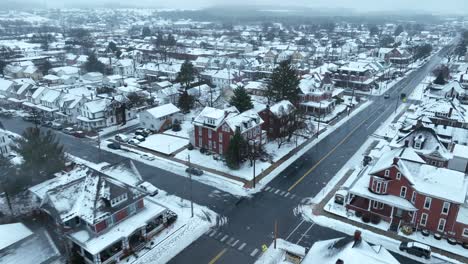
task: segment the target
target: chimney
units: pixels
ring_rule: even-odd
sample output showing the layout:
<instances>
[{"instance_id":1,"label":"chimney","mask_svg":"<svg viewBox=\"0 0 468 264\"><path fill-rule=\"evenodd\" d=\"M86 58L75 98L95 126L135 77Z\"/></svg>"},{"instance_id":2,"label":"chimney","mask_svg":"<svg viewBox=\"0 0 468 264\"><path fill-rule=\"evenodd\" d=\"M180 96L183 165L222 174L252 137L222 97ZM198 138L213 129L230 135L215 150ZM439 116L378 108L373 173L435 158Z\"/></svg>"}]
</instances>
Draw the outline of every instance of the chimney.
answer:
<instances>
[{"instance_id":1,"label":"chimney","mask_svg":"<svg viewBox=\"0 0 468 264\"><path fill-rule=\"evenodd\" d=\"M452 106L449 110L448 117L452 117L451 116L453 110Z\"/></svg>"},{"instance_id":2,"label":"chimney","mask_svg":"<svg viewBox=\"0 0 468 264\"><path fill-rule=\"evenodd\" d=\"M393 160L393 165L397 165L399 161L399 158L398 157L394 157Z\"/></svg>"},{"instance_id":3,"label":"chimney","mask_svg":"<svg viewBox=\"0 0 468 264\"><path fill-rule=\"evenodd\" d=\"M354 243L352 247L353 247L353 248L361 243L361 231L357 230L354 233Z\"/></svg>"},{"instance_id":4,"label":"chimney","mask_svg":"<svg viewBox=\"0 0 468 264\"><path fill-rule=\"evenodd\" d=\"M462 82L463 80L463 78L464 74L461 74L459 82Z\"/></svg>"},{"instance_id":5,"label":"chimney","mask_svg":"<svg viewBox=\"0 0 468 264\"><path fill-rule=\"evenodd\" d=\"M336 262L336 264L344 264L344 261L342 259L338 259Z\"/></svg>"},{"instance_id":6,"label":"chimney","mask_svg":"<svg viewBox=\"0 0 468 264\"><path fill-rule=\"evenodd\" d=\"M409 145L409 141L407 140L405 140L404 145L404 147L408 147Z\"/></svg>"}]
</instances>

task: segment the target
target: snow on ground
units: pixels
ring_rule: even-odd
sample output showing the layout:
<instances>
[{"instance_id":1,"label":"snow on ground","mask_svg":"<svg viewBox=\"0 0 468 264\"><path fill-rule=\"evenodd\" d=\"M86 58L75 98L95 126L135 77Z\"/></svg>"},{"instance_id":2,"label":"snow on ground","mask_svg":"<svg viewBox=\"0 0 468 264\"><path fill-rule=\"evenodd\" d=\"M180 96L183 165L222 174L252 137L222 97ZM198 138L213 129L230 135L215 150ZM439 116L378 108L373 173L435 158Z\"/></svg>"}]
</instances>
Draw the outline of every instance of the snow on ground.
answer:
<instances>
[{"instance_id":1,"label":"snow on ground","mask_svg":"<svg viewBox=\"0 0 468 264\"><path fill-rule=\"evenodd\" d=\"M392 124L393 120L405 110L407 106L407 104L403 103L398 107L397 111L392 114L374 133L373 136L382 137L388 139L394 138L397 134L398 132L398 128L399 130L401 125L399 122L393 123Z\"/></svg>"},{"instance_id":2,"label":"snow on ground","mask_svg":"<svg viewBox=\"0 0 468 264\"><path fill-rule=\"evenodd\" d=\"M116 132L123 129L139 124L139 118L136 118L129 121L124 125L117 125L106 127L100 130L99 133L100 136L103 137L111 133Z\"/></svg>"},{"instance_id":3,"label":"snow on ground","mask_svg":"<svg viewBox=\"0 0 468 264\"><path fill-rule=\"evenodd\" d=\"M196 240L211 228L216 225L217 214L206 207L194 204L194 218L191 217L191 212L190 201L182 199L176 196L170 195L161 190L158 195L153 198L151 198L167 207L178 215L176 222L168 228L164 230L150 241L154 243L153 246L148 246L152 249L144 249L137 253L138 259L133 256L122 263L133 263L137 264L150 263L166 263L171 259Z\"/></svg>"},{"instance_id":4,"label":"snow on ground","mask_svg":"<svg viewBox=\"0 0 468 264\"><path fill-rule=\"evenodd\" d=\"M276 162L286 155L298 146L300 145L307 140L306 138L298 136L293 136L290 142L283 142L280 148L278 148L278 143L273 141L268 143L264 145L264 150L270 155L271 155L273 162Z\"/></svg>"},{"instance_id":5,"label":"snow on ground","mask_svg":"<svg viewBox=\"0 0 468 264\"><path fill-rule=\"evenodd\" d=\"M164 154L169 155L182 148L188 145L189 141L188 139L184 139L177 137L168 135L160 134L155 134L147 136L145 140L138 145L141 147L159 152Z\"/></svg>"},{"instance_id":6,"label":"snow on ground","mask_svg":"<svg viewBox=\"0 0 468 264\"><path fill-rule=\"evenodd\" d=\"M426 76L423 80L414 90L409 97L409 100L414 100L421 101L423 98L424 93L424 89L436 78L430 75L428 76Z\"/></svg>"},{"instance_id":7,"label":"snow on ground","mask_svg":"<svg viewBox=\"0 0 468 264\"><path fill-rule=\"evenodd\" d=\"M185 120L181 122L181 130L176 132L177 131L167 130L162 133L164 134L171 135L180 137L184 138L189 139L189 134L192 130L193 132L193 125L191 121L192 120Z\"/></svg>"},{"instance_id":8,"label":"snow on ground","mask_svg":"<svg viewBox=\"0 0 468 264\"><path fill-rule=\"evenodd\" d=\"M358 103L356 99L356 96L352 96L344 95L342 99L343 99L343 103L336 105L333 111L330 113L324 116L320 116L319 118L315 118L315 120L319 120L322 122L328 123L334 119L339 115L343 113L347 110L349 104L350 105L357 105Z\"/></svg>"}]
</instances>

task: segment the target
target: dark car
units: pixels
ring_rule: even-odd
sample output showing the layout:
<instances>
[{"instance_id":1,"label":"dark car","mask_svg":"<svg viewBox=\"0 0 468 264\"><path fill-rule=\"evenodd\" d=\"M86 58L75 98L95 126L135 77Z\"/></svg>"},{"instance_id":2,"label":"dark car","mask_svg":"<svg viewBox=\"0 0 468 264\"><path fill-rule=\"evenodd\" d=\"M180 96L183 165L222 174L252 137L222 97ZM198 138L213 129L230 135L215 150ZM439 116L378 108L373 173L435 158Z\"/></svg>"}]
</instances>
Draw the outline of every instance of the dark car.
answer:
<instances>
[{"instance_id":1,"label":"dark car","mask_svg":"<svg viewBox=\"0 0 468 264\"><path fill-rule=\"evenodd\" d=\"M429 259L431 256L431 248L428 246L421 243L415 242L402 242L399 247L400 251L405 251L410 254L420 257L425 257L423 258Z\"/></svg>"},{"instance_id":2,"label":"dark car","mask_svg":"<svg viewBox=\"0 0 468 264\"><path fill-rule=\"evenodd\" d=\"M121 149L121 148L120 144L116 143L111 143L107 145L108 148L113 149Z\"/></svg>"},{"instance_id":3,"label":"dark car","mask_svg":"<svg viewBox=\"0 0 468 264\"><path fill-rule=\"evenodd\" d=\"M390 98L390 96L387 92L385 95L384 93L384 98L386 99Z\"/></svg>"},{"instance_id":4,"label":"dark car","mask_svg":"<svg viewBox=\"0 0 468 264\"><path fill-rule=\"evenodd\" d=\"M135 135L137 135L141 136L146 137L149 135L148 131L146 131L142 129L138 129L135 131Z\"/></svg>"},{"instance_id":5,"label":"dark car","mask_svg":"<svg viewBox=\"0 0 468 264\"><path fill-rule=\"evenodd\" d=\"M85 133L82 131L74 131L72 135L78 138L83 138L85 137Z\"/></svg>"},{"instance_id":6,"label":"dark car","mask_svg":"<svg viewBox=\"0 0 468 264\"><path fill-rule=\"evenodd\" d=\"M31 115L24 115L22 118L23 120L28 121L34 121L35 119L35 117Z\"/></svg>"},{"instance_id":7,"label":"dark car","mask_svg":"<svg viewBox=\"0 0 468 264\"><path fill-rule=\"evenodd\" d=\"M204 173L203 170L193 167L188 167L186 170L186 172L197 176L201 176Z\"/></svg>"}]
</instances>

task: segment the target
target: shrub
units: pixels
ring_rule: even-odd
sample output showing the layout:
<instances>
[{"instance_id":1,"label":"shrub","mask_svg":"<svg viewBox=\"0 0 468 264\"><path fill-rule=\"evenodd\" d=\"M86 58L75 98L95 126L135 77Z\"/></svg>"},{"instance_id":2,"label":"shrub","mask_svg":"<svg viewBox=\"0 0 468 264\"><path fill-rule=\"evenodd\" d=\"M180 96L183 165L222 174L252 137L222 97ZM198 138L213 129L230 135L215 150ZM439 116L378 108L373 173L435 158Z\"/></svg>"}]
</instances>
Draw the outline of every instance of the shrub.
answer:
<instances>
[{"instance_id":1,"label":"shrub","mask_svg":"<svg viewBox=\"0 0 468 264\"><path fill-rule=\"evenodd\" d=\"M356 211L355 214L356 217L361 217L363 215L361 211Z\"/></svg>"},{"instance_id":2,"label":"shrub","mask_svg":"<svg viewBox=\"0 0 468 264\"><path fill-rule=\"evenodd\" d=\"M369 223L370 221L370 216L368 214L364 214L362 217L362 221L365 223Z\"/></svg>"},{"instance_id":3,"label":"shrub","mask_svg":"<svg viewBox=\"0 0 468 264\"><path fill-rule=\"evenodd\" d=\"M194 148L194 147L190 142L187 147L189 151L190 150L193 150Z\"/></svg>"},{"instance_id":4,"label":"shrub","mask_svg":"<svg viewBox=\"0 0 468 264\"><path fill-rule=\"evenodd\" d=\"M411 235L413 232L413 228L411 226L405 225L401 227L400 230L403 234L407 235Z\"/></svg>"},{"instance_id":5,"label":"shrub","mask_svg":"<svg viewBox=\"0 0 468 264\"><path fill-rule=\"evenodd\" d=\"M377 215L371 215L371 222L372 224L376 224L376 225L380 223L381 219L381 217Z\"/></svg>"}]
</instances>

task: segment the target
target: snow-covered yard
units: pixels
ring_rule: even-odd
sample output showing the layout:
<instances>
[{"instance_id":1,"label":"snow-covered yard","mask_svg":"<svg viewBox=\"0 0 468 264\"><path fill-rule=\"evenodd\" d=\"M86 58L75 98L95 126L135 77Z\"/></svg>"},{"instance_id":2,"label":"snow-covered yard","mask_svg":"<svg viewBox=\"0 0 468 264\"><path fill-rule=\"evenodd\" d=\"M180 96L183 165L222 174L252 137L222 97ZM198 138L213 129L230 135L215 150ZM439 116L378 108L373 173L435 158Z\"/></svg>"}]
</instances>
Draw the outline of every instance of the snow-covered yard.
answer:
<instances>
[{"instance_id":1,"label":"snow-covered yard","mask_svg":"<svg viewBox=\"0 0 468 264\"><path fill-rule=\"evenodd\" d=\"M436 78L432 76L426 76L423 80L414 90L410 95L409 98L411 100L415 100L420 101L423 99L424 93L425 88L427 87L429 83L433 81Z\"/></svg>"},{"instance_id":2,"label":"snow-covered yard","mask_svg":"<svg viewBox=\"0 0 468 264\"><path fill-rule=\"evenodd\" d=\"M154 134L148 136L144 141L139 144L139 146L148 149L153 150L157 152L169 155L182 148L188 145L189 140L173 136L161 134Z\"/></svg>"},{"instance_id":3,"label":"snow-covered yard","mask_svg":"<svg viewBox=\"0 0 468 264\"><path fill-rule=\"evenodd\" d=\"M193 129L193 125L191 122L191 120L185 120L181 122L180 127L181 125L181 130L179 131L174 131L170 129L163 132L163 134L172 135L184 138L189 139L190 135L189 133L191 133Z\"/></svg>"}]
</instances>

